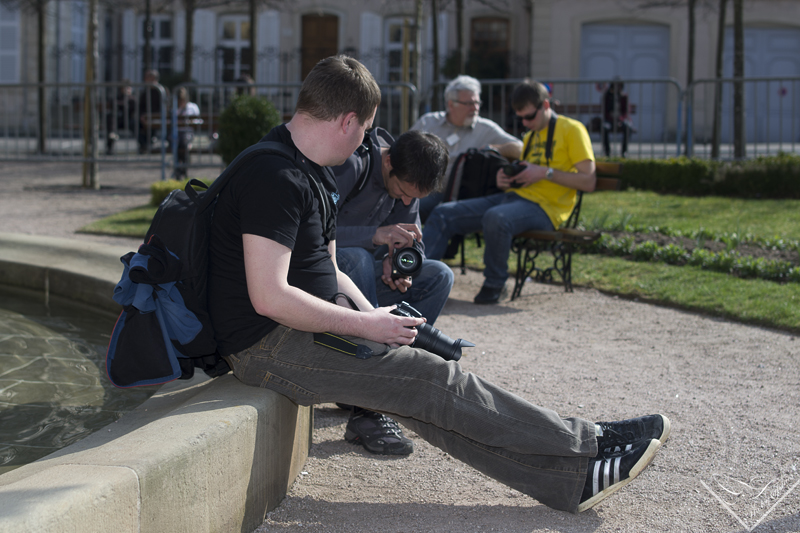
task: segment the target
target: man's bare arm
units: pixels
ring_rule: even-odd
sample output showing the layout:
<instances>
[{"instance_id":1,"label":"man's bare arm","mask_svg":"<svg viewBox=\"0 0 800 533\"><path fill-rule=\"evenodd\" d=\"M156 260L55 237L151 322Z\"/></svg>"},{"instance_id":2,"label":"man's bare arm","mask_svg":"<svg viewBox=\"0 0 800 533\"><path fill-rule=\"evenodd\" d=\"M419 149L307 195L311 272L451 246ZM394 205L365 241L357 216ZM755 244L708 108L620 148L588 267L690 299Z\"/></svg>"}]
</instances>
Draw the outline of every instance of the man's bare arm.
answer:
<instances>
[{"instance_id":1,"label":"man's bare arm","mask_svg":"<svg viewBox=\"0 0 800 533\"><path fill-rule=\"evenodd\" d=\"M246 281L251 302L257 312L291 328L311 332L330 332L345 335L351 335L387 344L411 344L417 331L412 328L421 324L423 320L407 317L399 317L389 313L389 308L381 308L363 312L351 310L323 300L288 284L287 277L290 263L291 249L267 238L245 233L243 239Z\"/></svg>"},{"instance_id":2,"label":"man's bare arm","mask_svg":"<svg viewBox=\"0 0 800 533\"><path fill-rule=\"evenodd\" d=\"M554 170L553 174L550 180L562 186L586 192L591 192L595 190L596 181L595 162L591 160L585 160L575 164L575 168L579 171L577 173ZM497 183L499 188L503 190L509 187L509 182L514 181L522 186L528 185L546 179L547 167L524 162L527 168L512 178L508 179L502 169L498 170L497 177Z\"/></svg>"},{"instance_id":3,"label":"man's bare arm","mask_svg":"<svg viewBox=\"0 0 800 533\"><path fill-rule=\"evenodd\" d=\"M522 149L523 143L520 141L513 141L504 144L494 145L489 145L496 150L502 155L507 158L511 160L521 159Z\"/></svg>"}]
</instances>

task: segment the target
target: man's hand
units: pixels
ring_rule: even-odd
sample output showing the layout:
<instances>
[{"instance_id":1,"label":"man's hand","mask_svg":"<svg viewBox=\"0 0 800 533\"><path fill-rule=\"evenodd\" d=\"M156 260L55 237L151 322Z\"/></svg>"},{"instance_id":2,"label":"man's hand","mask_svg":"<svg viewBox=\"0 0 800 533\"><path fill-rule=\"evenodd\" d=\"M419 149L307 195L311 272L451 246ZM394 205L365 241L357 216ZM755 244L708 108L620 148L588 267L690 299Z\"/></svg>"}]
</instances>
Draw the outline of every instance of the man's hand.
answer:
<instances>
[{"instance_id":1,"label":"man's hand","mask_svg":"<svg viewBox=\"0 0 800 533\"><path fill-rule=\"evenodd\" d=\"M375 327L370 329L370 335L363 337L370 340L396 347L400 345L408 345L414 342L417 332L415 328L425 322L425 318L406 317L390 314L395 306L377 308L368 312L369 316L368 319Z\"/></svg>"},{"instance_id":2,"label":"man's hand","mask_svg":"<svg viewBox=\"0 0 800 533\"><path fill-rule=\"evenodd\" d=\"M382 281L393 290L398 290L402 293L405 293L412 284L412 280L410 277L394 279L392 277L392 256L390 255L383 259L383 268Z\"/></svg>"},{"instance_id":3,"label":"man's hand","mask_svg":"<svg viewBox=\"0 0 800 533\"><path fill-rule=\"evenodd\" d=\"M376 247L384 244L388 245L390 249L410 247L415 239L419 241L422 239L422 230L415 224L394 224L396 225L378 227L372 240Z\"/></svg>"},{"instance_id":4,"label":"man's hand","mask_svg":"<svg viewBox=\"0 0 800 533\"><path fill-rule=\"evenodd\" d=\"M502 168L498 171L496 179L498 188L505 190L512 186L512 183L517 184L517 187L523 187L546 179L547 167L537 165L527 162L519 162L525 166L524 170L512 177L508 177L505 173Z\"/></svg>"}]
</instances>

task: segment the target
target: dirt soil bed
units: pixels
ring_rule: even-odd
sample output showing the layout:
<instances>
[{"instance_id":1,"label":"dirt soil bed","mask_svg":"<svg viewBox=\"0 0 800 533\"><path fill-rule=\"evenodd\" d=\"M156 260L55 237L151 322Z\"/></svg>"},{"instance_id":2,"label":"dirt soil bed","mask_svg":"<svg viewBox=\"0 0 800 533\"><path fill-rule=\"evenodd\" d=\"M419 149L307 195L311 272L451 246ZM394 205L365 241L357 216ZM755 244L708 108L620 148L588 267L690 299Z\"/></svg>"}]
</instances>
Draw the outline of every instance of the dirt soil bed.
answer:
<instances>
[{"instance_id":1,"label":"dirt soil bed","mask_svg":"<svg viewBox=\"0 0 800 533\"><path fill-rule=\"evenodd\" d=\"M691 253L698 246L718 253L727 249L727 245L722 242L708 239L700 240L683 237L668 236L657 233L604 232L616 239L621 239L627 237L632 237L637 245L646 241L653 241L662 247L671 244L681 246ZM735 249L740 255L773 260L787 261L796 266L800 265L800 257L796 250L780 250L762 247L752 244L739 244Z\"/></svg>"}]
</instances>

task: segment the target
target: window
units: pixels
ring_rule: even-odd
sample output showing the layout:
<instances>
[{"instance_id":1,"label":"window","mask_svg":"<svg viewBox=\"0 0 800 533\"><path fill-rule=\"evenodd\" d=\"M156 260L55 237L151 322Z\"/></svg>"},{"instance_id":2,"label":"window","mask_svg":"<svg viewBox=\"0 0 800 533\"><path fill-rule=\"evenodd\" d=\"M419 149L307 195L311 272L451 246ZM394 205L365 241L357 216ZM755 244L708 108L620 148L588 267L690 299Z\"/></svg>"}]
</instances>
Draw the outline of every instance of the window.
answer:
<instances>
[{"instance_id":1,"label":"window","mask_svg":"<svg viewBox=\"0 0 800 533\"><path fill-rule=\"evenodd\" d=\"M470 54L467 69L472 75L480 79L485 78L504 78L508 76L509 68L509 20L502 18L485 17L471 19L471 31Z\"/></svg>"},{"instance_id":2,"label":"window","mask_svg":"<svg viewBox=\"0 0 800 533\"><path fill-rule=\"evenodd\" d=\"M241 15L239 16L225 16L220 18L218 58L219 62L219 71L223 82L234 82L244 74L251 75L252 55L250 47L250 24L249 17Z\"/></svg>"},{"instance_id":3,"label":"window","mask_svg":"<svg viewBox=\"0 0 800 533\"><path fill-rule=\"evenodd\" d=\"M151 53L151 62L152 68L158 70L160 75L171 74L173 71L173 54L174 50L173 35L173 22L170 15L154 15L150 18L152 26L152 33L150 41ZM140 20L139 47L140 45L144 58L144 48L147 30L146 23L146 19L142 16ZM142 64L144 67L144 60Z\"/></svg>"},{"instance_id":4,"label":"window","mask_svg":"<svg viewBox=\"0 0 800 533\"><path fill-rule=\"evenodd\" d=\"M0 83L4 83L8 84L19 83L20 72L19 53L20 44L19 33L19 11L15 9L10 9L0 2Z\"/></svg>"},{"instance_id":5,"label":"window","mask_svg":"<svg viewBox=\"0 0 800 533\"><path fill-rule=\"evenodd\" d=\"M415 84L414 52L415 44L415 40L413 26L413 20L399 17L387 18L385 24L386 29L385 33L386 39L385 47L386 61L385 79L391 82L399 82L403 81L403 50L404 40L407 41L409 57L409 79L410 83ZM408 20L407 33L404 39L404 29L406 20Z\"/></svg>"}]
</instances>

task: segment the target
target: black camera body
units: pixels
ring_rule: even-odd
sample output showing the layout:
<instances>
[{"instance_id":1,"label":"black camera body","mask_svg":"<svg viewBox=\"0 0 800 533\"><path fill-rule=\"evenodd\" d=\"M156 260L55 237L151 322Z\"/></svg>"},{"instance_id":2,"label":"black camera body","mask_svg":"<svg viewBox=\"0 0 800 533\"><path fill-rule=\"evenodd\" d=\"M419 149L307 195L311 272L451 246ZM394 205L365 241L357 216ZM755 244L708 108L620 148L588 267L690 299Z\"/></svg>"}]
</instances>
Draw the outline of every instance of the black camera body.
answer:
<instances>
[{"instance_id":1,"label":"black camera body","mask_svg":"<svg viewBox=\"0 0 800 533\"><path fill-rule=\"evenodd\" d=\"M424 323L416 328L418 332L414 342L410 346L426 350L441 357L446 360L458 361L462 357L461 347L473 347L476 345L461 338L454 340L427 323ZM391 313L398 316L418 318L422 317L421 313L406 302L402 301Z\"/></svg>"},{"instance_id":2,"label":"black camera body","mask_svg":"<svg viewBox=\"0 0 800 533\"><path fill-rule=\"evenodd\" d=\"M509 177L513 177L522 172L527 166L521 161L517 161L517 162L501 166L505 175ZM510 187L515 188L519 188L522 184L513 181L510 183Z\"/></svg>"},{"instance_id":3,"label":"black camera body","mask_svg":"<svg viewBox=\"0 0 800 533\"><path fill-rule=\"evenodd\" d=\"M411 246L394 251L392 258L392 271L391 275L392 279L415 277L421 270L423 263L422 245L415 240Z\"/></svg>"}]
</instances>

